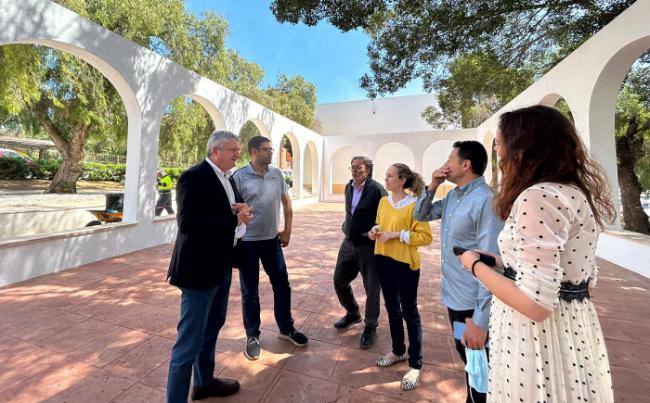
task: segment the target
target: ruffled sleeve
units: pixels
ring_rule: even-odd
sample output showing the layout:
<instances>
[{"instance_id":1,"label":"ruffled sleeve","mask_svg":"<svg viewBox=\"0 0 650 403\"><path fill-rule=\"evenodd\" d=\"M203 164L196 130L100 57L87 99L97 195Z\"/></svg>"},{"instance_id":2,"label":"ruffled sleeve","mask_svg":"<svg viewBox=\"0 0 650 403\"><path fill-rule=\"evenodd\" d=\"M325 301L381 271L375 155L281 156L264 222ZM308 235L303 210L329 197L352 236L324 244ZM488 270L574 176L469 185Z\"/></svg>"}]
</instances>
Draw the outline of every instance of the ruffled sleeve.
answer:
<instances>
[{"instance_id":1,"label":"ruffled sleeve","mask_svg":"<svg viewBox=\"0 0 650 403\"><path fill-rule=\"evenodd\" d=\"M567 241L573 213L566 203L549 190L542 186L529 188L520 194L513 206L515 249L514 253L517 275L516 284L523 292L545 309L554 310L559 300L558 294L564 273L560 263L560 256Z\"/></svg>"}]
</instances>

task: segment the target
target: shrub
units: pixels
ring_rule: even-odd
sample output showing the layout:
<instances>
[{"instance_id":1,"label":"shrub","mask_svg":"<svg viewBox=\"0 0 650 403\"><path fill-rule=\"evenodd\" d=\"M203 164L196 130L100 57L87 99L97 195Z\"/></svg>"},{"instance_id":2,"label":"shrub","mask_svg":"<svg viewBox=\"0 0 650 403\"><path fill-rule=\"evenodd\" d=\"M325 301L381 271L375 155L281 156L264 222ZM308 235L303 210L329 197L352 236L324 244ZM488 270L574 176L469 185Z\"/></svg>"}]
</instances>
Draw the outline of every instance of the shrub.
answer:
<instances>
[{"instance_id":1,"label":"shrub","mask_svg":"<svg viewBox=\"0 0 650 403\"><path fill-rule=\"evenodd\" d=\"M0 158L0 179L25 179L29 177L31 173L29 167L26 162L22 159L12 158L8 158Z\"/></svg>"},{"instance_id":2,"label":"shrub","mask_svg":"<svg viewBox=\"0 0 650 403\"><path fill-rule=\"evenodd\" d=\"M93 181L109 181L120 182L124 180L126 168L126 164L108 164L84 162L82 165L81 176L84 180Z\"/></svg>"},{"instance_id":3,"label":"shrub","mask_svg":"<svg viewBox=\"0 0 650 403\"><path fill-rule=\"evenodd\" d=\"M58 159L42 159L34 161L34 165L31 166L32 177L36 179L41 179L52 180L55 174L61 165L62 161Z\"/></svg>"},{"instance_id":4,"label":"shrub","mask_svg":"<svg viewBox=\"0 0 650 403\"><path fill-rule=\"evenodd\" d=\"M62 160L56 159L41 159L28 164L23 159L5 158L0 158L0 179L25 179L30 178L39 179L52 180L57 171L61 165ZM81 170L80 180L95 181L107 181L120 182L124 181L126 168L126 164L108 164L87 162L83 162ZM179 167L164 167L165 172L169 174L175 182L186 169Z\"/></svg>"},{"instance_id":5,"label":"shrub","mask_svg":"<svg viewBox=\"0 0 650 403\"><path fill-rule=\"evenodd\" d=\"M178 167L163 167L163 170L171 177L174 182L177 181L180 176L186 169Z\"/></svg>"}]
</instances>

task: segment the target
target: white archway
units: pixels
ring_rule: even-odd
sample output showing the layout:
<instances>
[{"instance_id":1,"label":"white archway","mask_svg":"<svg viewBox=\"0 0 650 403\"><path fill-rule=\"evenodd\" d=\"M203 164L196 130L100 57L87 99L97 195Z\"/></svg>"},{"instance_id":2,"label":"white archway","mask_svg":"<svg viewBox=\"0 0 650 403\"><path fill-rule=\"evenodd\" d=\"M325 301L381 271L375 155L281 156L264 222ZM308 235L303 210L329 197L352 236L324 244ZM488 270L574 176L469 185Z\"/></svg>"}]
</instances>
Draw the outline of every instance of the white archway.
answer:
<instances>
[{"instance_id":1,"label":"white archway","mask_svg":"<svg viewBox=\"0 0 650 403\"><path fill-rule=\"evenodd\" d=\"M402 163L408 165L411 169L415 169L415 157L413 151L403 143L392 142L382 145L376 152L374 159L374 177L381 182L385 175L387 168L394 163Z\"/></svg>"},{"instance_id":2,"label":"white archway","mask_svg":"<svg viewBox=\"0 0 650 403\"><path fill-rule=\"evenodd\" d=\"M432 172L442 166L448 159L453 146L454 141L448 140L441 140L433 143L427 147L423 155L423 173L422 173L425 183L430 184ZM447 194L448 191L454 188L454 185L447 181L445 181L438 189L436 193L436 197L442 197Z\"/></svg>"},{"instance_id":3,"label":"white archway","mask_svg":"<svg viewBox=\"0 0 650 403\"><path fill-rule=\"evenodd\" d=\"M483 135L483 139L482 143L486 150L488 157L487 167L484 174L485 179L488 184L495 188L498 182L499 178L498 158L496 152L495 147L495 143L496 139L495 135L492 131L488 131Z\"/></svg>"},{"instance_id":4,"label":"white archway","mask_svg":"<svg viewBox=\"0 0 650 403\"><path fill-rule=\"evenodd\" d=\"M290 132L286 132L281 135L278 145L274 144L277 154L275 158L277 167L282 170L285 176L291 176L291 189L290 191L292 198L298 199L302 197L302 176L300 160L301 156L300 145L295 135ZM283 147L283 142L285 137L289 140L291 147L291 153Z\"/></svg>"},{"instance_id":5,"label":"white archway","mask_svg":"<svg viewBox=\"0 0 650 403\"><path fill-rule=\"evenodd\" d=\"M349 170L351 159L356 156L364 156L366 155L363 149L356 145L346 145L339 148L333 152L330 164L330 179L329 181L331 194L338 195L343 195L345 186L351 179Z\"/></svg>"},{"instance_id":6,"label":"white archway","mask_svg":"<svg viewBox=\"0 0 650 403\"><path fill-rule=\"evenodd\" d=\"M310 140L305 146L303 154L303 174L302 176L303 182L302 186L303 190L303 194L312 197L318 196L319 192L320 184L319 176L320 178L318 155L315 144Z\"/></svg>"},{"instance_id":7,"label":"white archway","mask_svg":"<svg viewBox=\"0 0 650 403\"><path fill-rule=\"evenodd\" d=\"M607 174L611 189L611 196L614 201L617 213L621 206L615 143L615 122L616 104L620 88L633 63L645 52L650 48L650 35L645 35L629 43L618 50L607 62L596 79L589 97L588 116L588 127L589 137L587 141L591 153L605 170ZM620 226L620 217L617 216L616 224Z\"/></svg>"}]
</instances>

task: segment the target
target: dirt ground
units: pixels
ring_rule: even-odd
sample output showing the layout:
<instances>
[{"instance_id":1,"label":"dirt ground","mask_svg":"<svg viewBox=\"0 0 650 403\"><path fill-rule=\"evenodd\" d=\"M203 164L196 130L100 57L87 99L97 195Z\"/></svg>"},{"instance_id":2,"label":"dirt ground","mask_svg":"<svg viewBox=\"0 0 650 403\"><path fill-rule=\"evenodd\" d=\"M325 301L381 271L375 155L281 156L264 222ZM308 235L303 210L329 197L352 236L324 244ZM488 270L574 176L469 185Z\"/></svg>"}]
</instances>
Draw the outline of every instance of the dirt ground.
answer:
<instances>
[{"instance_id":1,"label":"dirt ground","mask_svg":"<svg viewBox=\"0 0 650 403\"><path fill-rule=\"evenodd\" d=\"M44 191L48 188L50 181L46 180L30 179L28 180L0 180L0 189L3 193L15 191L33 191L40 190ZM78 192L91 191L119 191L123 190L124 185L118 182L100 181L77 181L77 188Z\"/></svg>"}]
</instances>

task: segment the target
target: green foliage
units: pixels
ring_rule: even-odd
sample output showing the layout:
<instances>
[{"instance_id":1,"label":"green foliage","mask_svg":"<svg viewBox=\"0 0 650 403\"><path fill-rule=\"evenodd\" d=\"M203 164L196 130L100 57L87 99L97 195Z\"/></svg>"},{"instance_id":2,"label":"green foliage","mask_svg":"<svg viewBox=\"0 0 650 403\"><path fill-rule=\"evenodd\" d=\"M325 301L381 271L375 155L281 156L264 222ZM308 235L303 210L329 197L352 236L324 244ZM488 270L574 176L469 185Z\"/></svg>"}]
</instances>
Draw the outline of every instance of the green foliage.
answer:
<instances>
[{"instance_id":1,"label":"green foliage","mask_svg":"<svg viewBox=\"0 0 650 403\"><path fill-rule=\"evenodd\" d=\"M165 172L165 173L169 175L175 183L178 179L185 170L184 168L178 167L165 167L163 168Z\"/></svg>"},{"instance_id":2,"label":"green foliage","mask_svg":"<svg viewBox=\"0 0 650 403\"><path fill-rule=\"evenodd\" d=\"M451 126L467 128L477 126L489 117L502 106L532 83L532 72L525 70L518 70L509 68L503 65L494 54L479 52L459 56L449 67L450 76L439 80L440 92L438 100L442 112L434 107L428 107L423 113L423 117L433 126L441 129Z\"/></svg>"},{"instance_id":3,"label":"green foliage","mask_svg":"<svg viewBox=\"0 0 650 403\"><path fill-rule=\"evenodd\" d=\"M249 140L256 136L261 135L260 131L254 123L248 120L244 125L240 131L239 136L240 141L241 145L241 156L237 163L237 168L242 167L246 165L250 162L251 158L250 154L248 151L248 144Z\"/></svg>"},{"instance_id":4,"label":"green foliage","mask_svg":"<svg viewBox=\"0 0 650 403\"><path fill-rule=\"evenodd\" d=\"M396 92L414 78L422 78L426 91L440 90L439 79L449 75L448 66L459 56L480 52L495 55L504 67L517 69L533 65L542 74L618 15L635 1L628 0L593 1L501 0L448 1L429 0L274 0L270 8L280 22L315 24L325 19L343 31L359 28L364 29L371 37L368 51L371 74L362 77L361 83L371 97Z\"/></svg>"},{"instance_id":5,"label":"green foliage","mask_svg":"<svg viewBox=\"0 0 650 403\"><path fill-rule=\"evenodd\" d=\"M214 125L205 109L199 103L183 98L178 98L171 103L168 111L163 118L160 130L159 144L159 159L166 161L173 161L194 164L206 157L205 147L209 136L214 130Z\"/></svg>"},{"instance_id":6,"label":"green foliage","mask_svg":"<svg viewBox=\"0 0 650 403\"><path fill-rule=\"evenodd\" d=\"M30 170L25 160L16 158L10 158L6 157L4 158L0 158L0 179L24 179L28 178L30 174Z\"/></svg>"},{"instance_id":7,"label":"green foliage","mask_svg":"<svg viewBox=\"0 0 650 403\"><path fill-rule=\"evenodd\" d=\"M81 177L89 181L105 181L120 182L124 180L126 168L126 164L112 164L90 163L82 163L82 172Z\"/></svg>"},{"instance_id":8,"label":"green foliage","mask_svg":"<svg viewBox=\"0 0 650 403\"><path fill-rule=\"evenodd\" d=\"M41 179L52 180L56 172L59 168L62 162L61 160L57 159L42 159L34 161L34 166L31 167L33 176L36 179Z\"/></svg>"},{"instance_id":9,"label":"green foliage","mask_svg":"<svg viewBox=\"0 0 650 403\"><path fill-rule=\"evenodd\" d=\"M650 190L650 64L636 63L628 74L618 95L616 114L616 138L627 136L627 142L632 146L631 150L632 156L637 162L635 166L635 172L639 180L642 191Z\"/></svg>"},{"instance_id":10,"label":"green foliage","mask_svg":"<svg viewBox=\"0 0 650 403\"><path fill-rule=\"evenodd\" d=\"M314 114L317 101L315 86L311 83L307 82L302 76L290 77L284 74L279 74L276 85L268 88L264 91L270 100L267 106L271 109L309 128L313 127L314 121Z\"/></svg>"},{"instance_id":11,"label":"green foliage","mask_svg":"<svg viewBox=\"0 0 650 403\"><path fill-rule=\"evenodd\" d=\"M286 175L285 177L284 175L284 180L288 187L293 187L293 180L292 176Z\"/></svg>"}]
</instances>

